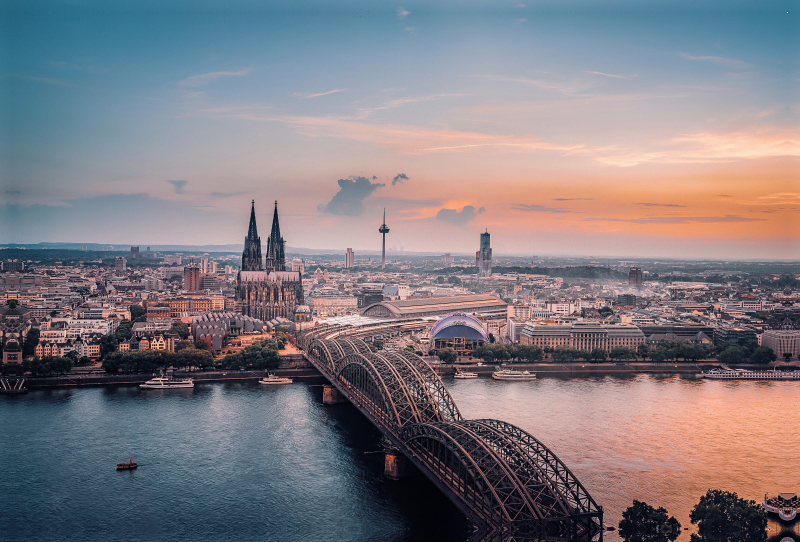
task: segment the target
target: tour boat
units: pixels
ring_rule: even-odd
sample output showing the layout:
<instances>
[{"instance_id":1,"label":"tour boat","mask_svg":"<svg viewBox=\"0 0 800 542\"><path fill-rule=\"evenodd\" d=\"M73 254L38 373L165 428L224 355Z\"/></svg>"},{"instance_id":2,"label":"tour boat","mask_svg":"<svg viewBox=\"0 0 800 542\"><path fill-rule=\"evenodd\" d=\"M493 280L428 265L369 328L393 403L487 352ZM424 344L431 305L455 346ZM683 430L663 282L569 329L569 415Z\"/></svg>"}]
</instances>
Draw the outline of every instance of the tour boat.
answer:
<instances>
[{"instance_id":1,"label":"tour boat","mask_svg":"<svg viewBox=\"0 0 800 542\"><path fill-rule=\"evenodd\" d=\"M116 468L118 469L116 470L125 470L136 469L138 465L133 461L133 457L131 456L128 463L118 463Z\"/></svg>"},{"instance_id":2,"label":"tour boat","mask_svg":"<svg viewBox=\"0 0 800 542\"><path fill-rule=\"evenodd\" d=\"M159 376L148 381L140 385L140 388L149 389L161 389L184 388L194 388L193 379L176 379L172 377L163 376Z\"/></svg>"},{"instance_id":3,"label":"tour boat","mask_svg":"<svg viewBox=\"0 0 800 542\"><path fill-rule=\"evenodd\" d=\"M498 370L492 373L492 378L499 380L514 381L528 381L536 379L536 374L525 371L521 371L506 369Z\"/></svg>"},{"instance_id":4,"label":"tour boat","mask_svg":"<svg viewBox=\"0 0 800 542\"><path fill-rule=\"evenodd\" d=\"M701 373L701 377L713 379L738 380L800 380L800 370L790 371L766 370L723 369L715 368L705 372Z\"/></svg>"},{"instance_id":5,"label":"tour boat","mask_svg":"<svg viewBox=\"0 0 800 542\"><path fill-rule=\"evenodd\" d=\"M271 373L266 377L259 379L259 384L271 385L272 384L290 384L294 381L290 378L286 377L280 377Z\"/></svg>"},{"instance_id":6,"label":"tour boat","mask_svg":"<svg viewBox=\"0 0 800 542\"><path fill-rule=\"evenodd\" d=\"M786 522L791 522L795 520L800 512L800 498L794 493L780 493L775 496L771 497L766 493L763 505L766 512L776 514L782 520Z\"/></svg>"},{"instance_id":7,"label":"tour boat","mask_svg":"<svg viewBox=\"0 0 800 542\"><path fill-rule=\"evenodd\" d=\"M454 378L459 379L470 379L477 378L479 374L472 372L463 372L458 369L457 368Z\"/></svg>"}]
</instances>

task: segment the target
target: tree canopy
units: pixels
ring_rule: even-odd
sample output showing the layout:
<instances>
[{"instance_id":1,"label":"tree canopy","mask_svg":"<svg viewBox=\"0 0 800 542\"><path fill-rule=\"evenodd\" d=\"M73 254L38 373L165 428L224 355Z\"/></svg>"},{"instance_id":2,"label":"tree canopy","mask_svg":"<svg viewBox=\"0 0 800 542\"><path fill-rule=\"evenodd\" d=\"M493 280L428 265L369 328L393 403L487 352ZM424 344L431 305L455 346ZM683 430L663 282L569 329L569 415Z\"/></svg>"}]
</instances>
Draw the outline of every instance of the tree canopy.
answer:
<instances>
[{"instance_id":1,"label":"tree canopy","mask_svg":"<svg viewBox=\"0 0 800 542\"><path fill-rule=\"evenodd\" d=\"M711 488L700 500L690 514L691 523L698 525L698 533L691 536L691 542L764 542L767 537L766 533L767 519L761 506L752 501L742 499L734 492L729 492Z\"/></svg>"},{"instance_id":2,"label":"tree canopy","mask_svg":"<svg viewBox=\"0 0 800 542\"><path fill-rule=\"evenodd\" d=\"M622 513L623 518L618 525L619 533L625 542L671 542L677 539L681 531L681 523L674 517L669 517L667 511L663 507L655 508L644 502L633 500L633 504Z\"/></svg>"}]
</instances>

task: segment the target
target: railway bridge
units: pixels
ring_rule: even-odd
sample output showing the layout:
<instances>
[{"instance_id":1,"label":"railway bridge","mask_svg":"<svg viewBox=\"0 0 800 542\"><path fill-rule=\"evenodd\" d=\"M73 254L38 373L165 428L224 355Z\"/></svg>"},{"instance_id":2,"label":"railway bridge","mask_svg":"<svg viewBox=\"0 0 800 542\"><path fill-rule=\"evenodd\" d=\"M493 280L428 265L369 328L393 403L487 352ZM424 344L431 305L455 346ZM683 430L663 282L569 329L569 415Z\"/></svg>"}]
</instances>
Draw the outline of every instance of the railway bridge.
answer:
<instances>
[{"instance_id":1,"label":"railway bridge","mask_svg":"<svg viewBox=\"0 0 800 542\"><path fill-rule=\"evenodd\" d=\"M555 542L601 542L603 537L603 512L573 474L548 448L527 432L506 422L489 419L470 420L464 419L440 378L424 360L410 352L385 350L373 352L363 340L350 338L327 339L312 331L302 334L298 342L308 359L332 384L325 395L340 394L360 410L382 433L396 451L387 451L387 469L399 475L404 461L409 461L425 475L482 531L484 540Z\"/></svg>"}]
</instances>

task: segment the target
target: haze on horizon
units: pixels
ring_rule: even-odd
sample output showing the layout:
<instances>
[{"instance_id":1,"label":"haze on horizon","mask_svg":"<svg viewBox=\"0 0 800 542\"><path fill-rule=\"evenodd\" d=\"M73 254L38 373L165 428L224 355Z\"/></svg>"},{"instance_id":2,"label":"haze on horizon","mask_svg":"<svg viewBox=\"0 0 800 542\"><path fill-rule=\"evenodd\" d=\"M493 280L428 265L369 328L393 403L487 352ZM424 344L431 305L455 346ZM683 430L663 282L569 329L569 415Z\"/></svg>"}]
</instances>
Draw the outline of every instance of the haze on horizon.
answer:
<instances>
[{"instance_id":1,"label":"haze on horizon","mask_svg":"<svg viewBox=\"0 0 800 542\"><path fill-rule=\"evenodd\" d=\"M800 131L798 127L799 25L793 2L607 2L507 1L485 2L249 2L62 1L5 2L0 19L4 53L0 57L0 138L0 243L75 242L203 245L240 243L246 233L251 200L255 199L261 236L268 234L274 200L278 200L283 235L290 247L380 249L381 212L387 208L387 251L470 253L476 250L479 233L489 228L495 253L622 255L671 258L800 259Z\"/></svg>"}]
</instances>

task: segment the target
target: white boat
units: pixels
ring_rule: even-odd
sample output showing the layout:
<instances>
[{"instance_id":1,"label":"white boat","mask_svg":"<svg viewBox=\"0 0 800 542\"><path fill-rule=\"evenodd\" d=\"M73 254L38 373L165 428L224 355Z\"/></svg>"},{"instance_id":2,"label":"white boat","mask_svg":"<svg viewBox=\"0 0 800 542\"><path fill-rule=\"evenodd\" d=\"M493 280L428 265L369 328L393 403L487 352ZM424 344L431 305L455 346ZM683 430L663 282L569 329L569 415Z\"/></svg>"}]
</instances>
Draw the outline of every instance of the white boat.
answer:
<instances>
[{"instance_id":1,"label":"white boat","mask_svg":"<svg viewBox=\"0 0 800 542\"><path fill-rule=\"evenodd\" d=\"M769 513L777 514L780 519L786 522L791 522L795 520L800 512L800 500L796 494L792 493L780 493L775 496L771 497L766 493L763 505L765 511Z\"/></svg>"},{"instance_id":2,"label":"white boat","mask_svg":"<svg viewBox=\"0 0 800 542\"><path fill-rule=\"evenodd\" d=\"M473 372L463 372L459 370L457 370L454 376L454 378L459 379L471 379L478 378L478 374Z\"/></svg>"},{"instance_id":3,"label":"white boat","mask_svg":"<svg viewBox=\"0 0 800 542\"><path fill-rule=\"evenodd\" d=\"M701 374L702 377L712 379L737 380L800 380L800 371L756 370L732 369L725 369L715 368Z\"/></svg>"},{"instance_id":4,"label":"white boat","mask_svg":"<svg viewBox=\"0 0 800 542\"><path fill-rule=\"evenodd\" d=\"M528 371L520 371L507 369L503 369L492 372L492 378L499 380L514 381L528 381L536 379L536 374Z\"/></svg>"},{"instance_id":5,"label":"white boat","mask_svg":"<svg viewBox=\"0 0 800 542\"><path fill-rule=\"evenodd\" d=\"M274 384L290 384L294 381L290 378L286 377L279 377L271 373L266 377L264 377L259 380L259 384L271 385Z\"/></svg>"},{"instance_id":6,"label":"white boat","mask_svg":"<svg viewBox=\"0 0 800 542\"><path fill-rule=\"evenodd\" d=\"M185 388L194 388L193 379L176 379L171 376L163 376L163 375L152 379L142 384L138 387L146 389L162 389Z\"/></svg>"}]
</instances>

